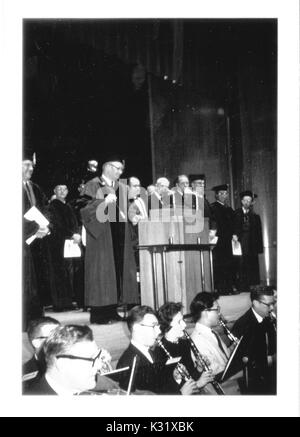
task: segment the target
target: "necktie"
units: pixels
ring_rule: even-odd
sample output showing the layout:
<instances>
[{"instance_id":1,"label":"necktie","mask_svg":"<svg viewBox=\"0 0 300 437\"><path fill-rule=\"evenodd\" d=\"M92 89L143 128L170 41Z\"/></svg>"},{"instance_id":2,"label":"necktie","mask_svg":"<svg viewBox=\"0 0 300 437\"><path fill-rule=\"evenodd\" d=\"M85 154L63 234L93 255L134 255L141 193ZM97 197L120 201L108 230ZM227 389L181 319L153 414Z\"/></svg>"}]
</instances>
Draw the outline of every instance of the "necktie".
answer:
<instances>
[{"instance_id":1,"label":"necktie","mask_svg":"<svg viewBox=\"0 0 300 437\"><path fill-rule=\"evenodd\" d=\"M155 362L155 356L154 352L150 347L148 350L150 356L151 356L153 363Z\"/></svg>"},{"instance_id":2,"label":"necktie","mask_svg":"<svg viewBox=\"0 0 300 437\"><path fill-rule=\"evenodd\" d=\"M31 185L29 181L28 181L23 185L25 185L25 189L31 206L34 206L36 203L36 201L34 193Z\"/></svg>"},{"instance_id":3,"label":"necktie","mask_svg":"<svg viewBox=\"0 0 300 437\"><path fill-rule=\"evenodd\" d=\"M221 340L219 336L215 331L211 330L212 334L213 333L217 340L218 344L219 347L221 351L225 356L227 358L228 358L227 355L227 354L223 347Z\"/></svg>"}]
</instances>

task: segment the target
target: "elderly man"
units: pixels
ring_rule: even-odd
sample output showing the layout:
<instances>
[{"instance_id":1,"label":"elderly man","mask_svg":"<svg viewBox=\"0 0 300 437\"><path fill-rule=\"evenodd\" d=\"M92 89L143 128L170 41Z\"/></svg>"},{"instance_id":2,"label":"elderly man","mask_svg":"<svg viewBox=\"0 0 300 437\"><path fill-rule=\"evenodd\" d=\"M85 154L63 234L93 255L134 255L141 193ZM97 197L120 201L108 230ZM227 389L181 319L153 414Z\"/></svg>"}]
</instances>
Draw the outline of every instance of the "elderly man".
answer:
<instances>
[{"instance_id":1,"label":"elderly man","mask_svg":"<svg viewBox=\"0 0 300 437\"><path fill-rule=\"evenodd\" d=\"M131 334L131 342L118 361L117 368L122 368L133 365L133 361L136 356L136 367L132 391L139 390L147 390L159 394L191 394L197 392L197 384L192 380L184 383L180 388L175 381L173 374L174 367L169 368L166 364L166 357L162 362L159 356L155 354L152 349L160 333L159 323L154 311L151 307L145 306L136 306L130 310L127 320L128 328ZM130 378L129 372L121 374L120 385L123 389L127 389Z\"/></svg>"},{"instance_id":2,"label":"elderly man","mask_svg":"<svg viewBox=\"0 0 300 437\"><path fill-rule=\"evenodd\" d=\"M260 283L259 263L258 254L263 253L263 246L262 229L260 216L253 211L253 201L256 196L251 191L247 190L240 193L240 196L242 207L237 209L234 214L234 240L240 242L241 246L242 254L239 260L238 277L238 287L240 291L250 291L250 286L257 285Z\"/></svg>"},{"instance_id":3,"label":"elderly man","mask_svg":"<svg viewBox=\"0 0 300 437\"><path fill-rule=\"evenodd\" d=\"M174 203L178 212L181 209L187 208L196 210L197 206L197 198L196 196L189 187L189 179L187 175L183 174L177 177L175 183L175 187L173 191L174 193Z\"/></svg>"},{"instance_id":4,"label":"elderly man","mask_svg":"<svg viewBox=\"0 0 300 437\"><path fill-rule=\"evenodd\" d=\"M160 210L163 208L174 208L174 193L169 189L170 183L168 179L164 177L161 177L157 179L155 187L156 187L155 191L148 196L148 210Z\"/></svg>"},{"instance_id":5,"label":"elderly man","mask_svg":"<svg viewBox=\"0 0 300 437\"><path fill-rule=\"evenodd\" d=\"M118 180L124 171L124 161L116 156L109 156L103 163L101 176L97 176L85 185L84 195L91 197L85 207L81 209L81 217L87 233L85 260L85 305L91 307L91 323L107 323L118 318L116 310L118 304L135 304L139 301L136 277L136 268L128 224L126 220L127 206L127 186Z\"/></svg>"},{"instance_id":6,"label":"elderly man","mask_svg":"<svg viewBox=\"0 0 300 437\"><path fill-rule=\"evenodd\" d=\"M128 183L128 218L132 244L133 246L137 268L139 267L139 255L137 246L139 241L138 228L138 221L148 218L148 213L146 204L144 199L146 199L146 193L144 189L143 193L143 197L141 197L141 187L139 179L135 177L130 177Z\"/></svg>"},{"instance_id":7,"label":"elderly man","mask_svg":"<svg viewBox=\"0 0 300 437\"><path fill-rule=\"evenodd\" d=\"M37 376L38 373L42 374L46 371L44 356L42 348L45 341L49 336L53 330L57 328L60 324L56 319L49 317L42 317L37 319L30 321L27 331L28 339L33 349L34 353L30 360L24 363L22 368L23 380L24 381L31 379Z\"/></svg>"},{"instance_id":8,"label":"elderly man","mask_svg":"<svg viewBox=\"0 0 300 437\"><path fill-rule=\"evenodd\" d=\"M213 251L214 277L215 281L215 286L219 294L224 295L232 294L235 291L234 286L234 261L232 251L232 240L234 232L234 212L232 208L227 205L228 193L228 185L226 184L214 186L216 201L210 205L216 223L218 240L216 246Z\"/></svg>"},{"instance_id":9,"label":"elderly man","mask_svg":"<svg viewBox=\"0 0 300 437\"><path fill-rule=\"evenodd\" d=\"M47 200L39 186L31 181L34 168L33 163L29 158L22 161L22 167L23 209L23 330L27 330L27 324L29 320L42 316L42 306L50 303L49 279L48 268L49 253L48 244L41 240L50 232L48 226L40 226L37 222L28 220L24 218L24 214L29 211L32 207L36 207L43 215L46 212ZM35 235L35 239L29 246L25 240Z\"/></svg>"},{"instance_id":10,"label":"elderly man","mask_svg":"<svg viewBox=\"0 0 300 437\"><path fill-rule=\"evenodd\" d=\"M241 337L243 334L243 339L241 343L241 355L243 362L247 364L248 376L248 383L247 392L250 394L276 394L276 329L274 326L272 313L276 304L273 288L260 286L252 290L250 296L252 304L251 308L235 322L232 331L236 336Z\"/></svg>"},{"instance_id":11,"label":"elderly man","mask_svg":"<svg viewBox=\"0 0 300 437\"><path fill-rule=\"evenodd\" d=\"M46 369L45 373L25 383L23 387L23 394L28 395L56 395L69 396L81 393L93 389L96 385L96 377L97 373L106 367L110 367L109 360L110 356L106 351L99 349L93 337L93 333L88 326L70 325L66 325L57 328L50 334L43 347L46 365Z\"/></svg>"},{"instance_id":12,"label":"elderly man","mask_svg":"<svg viewBox=\"0 0 300 437\"><path fill-rule=\"evenodd\" d=\"M81 237L79 233L79 226L74 212L72 208L66 201L68 194L68 188L63 177L57 179L57 184L54 189L55 199L52 200L49 206L50 225L51 231L49 238L49 243L51 259L51 292L53 308L54 311L60 311L72 309L72 302L74 294L74 267L72 257L64 257L64 248L66 240L71 240L75 246L81 242Z\"/></svg>"}]
</instances>

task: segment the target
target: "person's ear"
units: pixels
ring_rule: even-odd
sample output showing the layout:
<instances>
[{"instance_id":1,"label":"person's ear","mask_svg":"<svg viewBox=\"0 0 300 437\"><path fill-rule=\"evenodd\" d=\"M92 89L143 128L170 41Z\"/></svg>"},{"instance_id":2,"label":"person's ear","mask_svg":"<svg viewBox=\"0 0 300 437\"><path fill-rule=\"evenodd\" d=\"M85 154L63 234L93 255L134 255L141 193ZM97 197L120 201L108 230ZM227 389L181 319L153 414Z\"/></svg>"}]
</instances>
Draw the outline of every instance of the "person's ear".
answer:
<instances>
[{"instance_id":1,"label":"person's ear","mask_svg":"<svg viewBox=\"0 0 300 437\"><path fill-rule=\"evenodd\" d=\"M32 341L32 345L35 350L38 350L40 347L42 342L41 339L33 339Z\"/></svg>"}]
</instances>

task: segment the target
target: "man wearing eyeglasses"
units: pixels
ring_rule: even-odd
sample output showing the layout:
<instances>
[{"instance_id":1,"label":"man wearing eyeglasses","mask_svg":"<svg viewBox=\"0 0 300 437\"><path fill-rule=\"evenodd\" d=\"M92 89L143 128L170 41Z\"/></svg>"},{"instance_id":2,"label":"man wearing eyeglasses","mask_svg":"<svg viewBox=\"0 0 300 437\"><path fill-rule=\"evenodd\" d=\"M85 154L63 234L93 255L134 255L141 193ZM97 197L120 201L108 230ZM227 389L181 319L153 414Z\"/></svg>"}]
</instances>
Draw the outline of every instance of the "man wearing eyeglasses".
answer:
<instances>
[{"instance_id":1,"label":"man wearing eyeglasses","mask_svg":"<svg viewBox=\"0 0 300 437\"><path fill-rule=\"evenodd\" d=\"M45 371L45 363L43 351L43 345L45 341L53 330L57 328L60 324L56 319L49 317L40 317L42 318L35 319L29 322L27 333L28 339L34 351L34 355L22 366L23 381L25 381L36 377L39 372L42 373Z\"/></svg>"},{"instance_id":2,"label":"man wearing eyeglasses","mask_svg":"<svg viewBox=\"0 0 300 437\"><path fill-rule=\"evenodd\" d=\"M273 288L260 286L251 291L251 298L252 306L243 316L236 321L232 329L233 334L239 337L243 335L243 339L241 343L241 351L243 362L247 364L247 368L249 375L249 385L246 389L249 394L276 394L276 332L270 317L274 309L276 303Z\"/></svg>"},{"instance_id":3,"label":"man wearing eyeglasses","mask_svg":"<svg viewBox=\"0 0 300 437\"><path fill-rule=\"evenodd\" d=\"M218 301L218 296L216 293L208 292L202 292L197 294L191 303L190 310L192 316L195 323L195 327L191 337L199 351L209 362L209 366L214 376L220 373L224 370L230 355L230 351L218 334L215 329L217 327L219 319L220 309Z\"/></svg>"},{"instance_id":4,"label":"man wearing eyeglasses","mask_svg":"<svg viewBox=\"0 0 300 437\"><path fill-rule=\"evenodd\" d=\"M149 391L158 394L191 394L197 391L196 383L192 380L186 383L180 388L175 381L173 374L174 370L174 366L166 365L166 358L162 361L159 356L153 349L154 344L161 333L158 320L153 309L147 306L136 306L130 310L127 320L128 328L131 334L131 342L118 361L117 368L121 368L129 366L132 367L134 358L137 357L136 367L132 389L133 393L136 389ZM121 373L119 381L121 388L127 389L130 378L130 373Z\"/></svg>"},{"instance_id":5,"label":"man wearing eyeglasses","mask_svg":"<svg viewBox=\"0 0 300 437\"><path fill-rule=\"evenodd\" d=\"M92 390L96 385L96 377L97 373L104 365L102 358L103 352L107 359L107 354L100 350L94 340L92 331L88 326L70 325L66 325L57 328L50 334L43 347L46 364L46 370L45 374L27 382L23 388L23 394L28 395L56 395L69 396L82 393L88 390Z\"/></svg>"},{"instance_id":6,"label":"man wearing eyeglasses","mask_svg":"<svg viewBox=\"0 0 300 437\"><path fill-rule=\"evenodd\" d=\"M91 197L86 206L81 209L82 220L87 232L85 260L85 305L91 308L91 323L107 323L118 319L116 309L118 304L135 304L139 302L138 289L136 279L136 267L127 218L127 186L119 180L124 170L124 161L118 156L108 156L103 164L101 176L97 176L85 185L84 195Z\"/></svg>"}]
</instances>

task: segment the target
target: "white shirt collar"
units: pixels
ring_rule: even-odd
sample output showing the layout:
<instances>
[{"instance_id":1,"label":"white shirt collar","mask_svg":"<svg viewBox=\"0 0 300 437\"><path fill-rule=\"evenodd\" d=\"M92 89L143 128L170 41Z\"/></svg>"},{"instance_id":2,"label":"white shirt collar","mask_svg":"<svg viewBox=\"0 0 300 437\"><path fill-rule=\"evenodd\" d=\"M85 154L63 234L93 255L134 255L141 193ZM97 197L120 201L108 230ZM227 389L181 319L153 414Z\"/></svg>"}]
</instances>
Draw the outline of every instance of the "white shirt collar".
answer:
<instances>
[{"instance_id":1,"label":"white shirt collar","mask_svg":"<svg viewBox=\"0 0 300 437\"><path fill-rule=\"evenodd\" d=\"M140 344L133 340L131 340L131 344L137 348L152 364L153 362L153 360L150 354L149 353L149 348L144 345Z\"/></svg>"},{"instance_id":2,"label":"white shirt collar","mask_svg":"<svg viewBox=\"0 0 300 437\"><path fill-rule=\"evenodd\" d=\"M249 213L250 210L248 209L247 211L243 206L242 209L244 213L245 214Z\"/></svg>"},{"instance_id":3,"label":"white shirt collar","mask_svg":"<svg viewBox=\"0 0 300 437\"><path fill-rule=\"evenodd\" d=\"M262 323L263 319L263 317L262 317L255 311L253 307L251 307L251 309L255 316L258 322L258 323Z\"/></svg>"},{"instance_id":4,"label":"white shirt collar","mask_svg":"<svg viewBox=\"0 0 300 437\"><path fill-rule=\"evenodd\" d=\"M57 394L57 395L64 396L71 396L75 394L76 392L69 390L64 387L63 387L55 381L54 380L47 372L45 375L45 377L49 385Z\"/></svg>"},{"instance_id":5,"label":"white shirt collar","mask_svg":"<svg viewBox=\"0 0 300 437\"><path fill-rule=\"evenodd\" d=\"M114 182L111 180L106 176L102 174L101 178L105 181L108 186L114 186Z\"/></svg>"},{"instance_id":6,"label":"white shirt collar","mask_svg":"<svg viewBox=\"0 0 300 437\"><path fill-rule=\"evenodd\" d=\"M209 334L213 335L211 331L211 328L206 326L201 323L197 322L195 326L196 330L198 333Z\"/></svg>"},{"instance_id":7,"label":"white shirt collar","mask_svg":"<svg viewBox=\"0 0 300 437\"><path fill-rule=\"evenodd\" d=\"M225 206L225 203L220 202L222 201L217 200L217 202L223 206Z\"/></svg>"}]
</instances>

